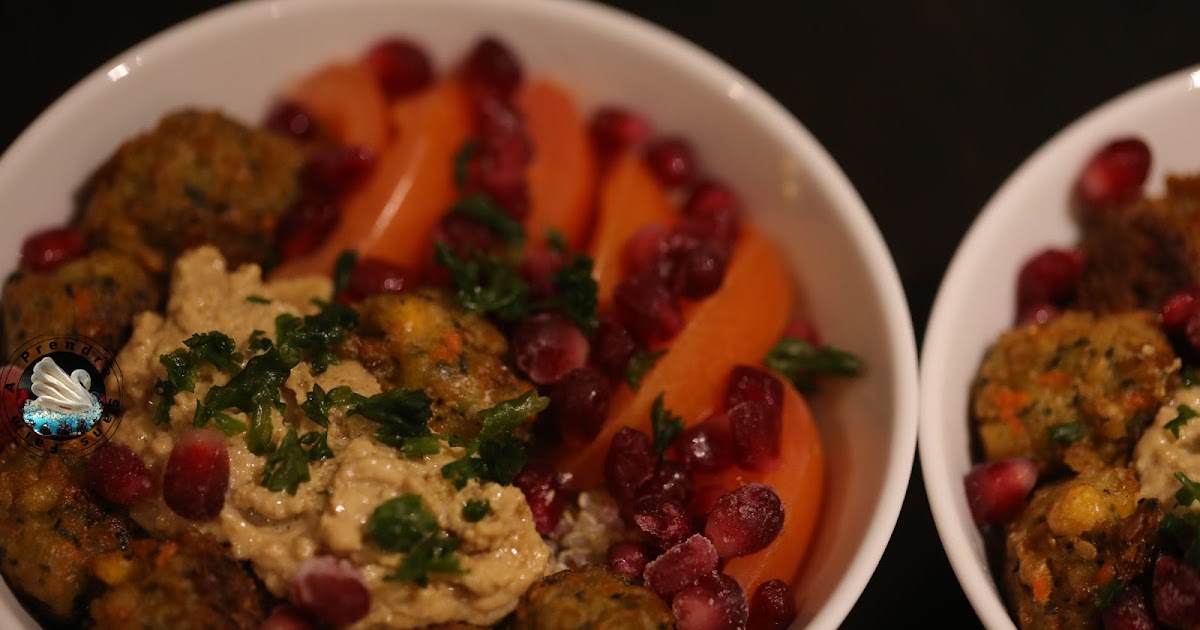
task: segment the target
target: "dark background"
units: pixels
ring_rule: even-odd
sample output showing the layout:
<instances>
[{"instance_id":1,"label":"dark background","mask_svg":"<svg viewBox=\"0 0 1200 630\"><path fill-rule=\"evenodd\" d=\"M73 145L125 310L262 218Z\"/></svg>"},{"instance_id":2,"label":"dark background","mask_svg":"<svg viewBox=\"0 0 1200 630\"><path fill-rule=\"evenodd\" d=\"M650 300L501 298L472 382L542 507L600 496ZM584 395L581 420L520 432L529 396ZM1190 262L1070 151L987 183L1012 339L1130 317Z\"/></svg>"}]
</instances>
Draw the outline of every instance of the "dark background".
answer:
<instances>
[{"instance_id":1,"label":"dark background","mask_svg":"<svg viewBox=\"0 0 1200 630\"><path fill-rule=\"evenodd\" d=\"M937 287L957 243L989 196L1021 161L1058 130L1103 101L1165 73L1200 64L1200 2L978 2L974 0L901 2L684 2L616 0L612 3L676 32L716 54L764 87L815 134L854 183L880 226L900 270L919 338ZM0 10L0 113L0 147L6 147L34 117L80 78L131 45L164 28L221 3L211 0L125 0L106 2L44 2L6 3ZM955 628L979 625L945 560L928 508L918 465L892 541L872 582L844 625L850 628L869 628L916 622Z\"/></svg>"}]
</instances>

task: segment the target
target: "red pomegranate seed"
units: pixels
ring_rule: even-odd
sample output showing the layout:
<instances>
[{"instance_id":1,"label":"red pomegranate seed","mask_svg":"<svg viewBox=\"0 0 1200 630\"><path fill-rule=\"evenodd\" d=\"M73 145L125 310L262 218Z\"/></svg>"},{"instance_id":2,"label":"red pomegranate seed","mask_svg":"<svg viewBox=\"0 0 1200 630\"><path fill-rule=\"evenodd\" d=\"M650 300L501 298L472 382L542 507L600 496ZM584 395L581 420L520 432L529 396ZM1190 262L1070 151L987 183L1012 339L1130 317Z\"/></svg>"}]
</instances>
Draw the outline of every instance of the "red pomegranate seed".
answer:
<instances>
[{"instance_id":1,"label":"red pomegranate seed","mask_svg":"<svg viewBox=\"0 0 1200 630\"><path fill-rule=\"evenodd\" d=\"M1200 572L1174 556L1159 556L1155 564L1153 576L1153 605L1155 614L1159 622L1173 628L1196 628L1200 623Z\"/></svg>"},{"instance_id":2,"label":"red pomegranate seed","mask_svg":"<svg viewBox=\"0 0 1200 630\"><path fill-rule=\"evenodd\" d=\"M709 242L700 241L686 253L678 263L674 285L681 296L693 300L700 300L714 293L722 285L727 263L727 256L725 248Z\"/></svg>"},{"instance_id":3,"label":"red pomegranate seed","mask_svg":"<svg viewBox=\"0 0 1200 630\"><path fill-rule=\"evenodd\" d=\"M150 496L152 487L151 477L141 457L126 444L108 443L97 449L90 457L87 467L87 476L88 486L95 492L111 502L123 505L132 505L141 502Z\"/></svg>"},{"instance_id":4,"label":"red pomegranate seed","mask_svg":"<svg viewBox=\"0 0 1200 630\"><path fill-rule=\"evenodd\" d=\"M512 336L512 345L517 367L524 371L535 384L546 385L558 382L567 372L583 366L587 362L589 347L587 339L572 321L558 313L540 313L522 321L516 328Z\"/></svg>"},{"instance_id":5,"label":"red pomegranate seed","mask_svg":"<svg viewBox=\"0 0 1200 630\"><path fill-rule=\"evenodd\" d=\"M322 199L310 198L302 199L292 206L280 220L277 227L276 236L281 257L284 261L301 257L315 250L328 236L340 218L340 212L335 205Z\"/></svg>"},{"instance_id":6,"label":"red pomegranate seed","mask_svg":"<svg viewBox=\"0 0 1200 630\"><path fill-rule=\"evenodd\" d=\"M401 38L390 38L379 42L369 49L364 60L387 96L393 98L413 93L429 85L432 80L432 69L430 61L423 49L412 42Z\"/></svg>"},{"instance_id":7,"label":"red pomegranate seed","mask_svg":"<svg viewBox=\"0 0 1200 630\"><path fill-rule=\"evenodd\" d=\"M796 319L790 323L783 336L798 339L806 342L815 348L823 347L823 342L819 331L811 321L800 319Z\"/></svg>"},{"instance_id":8,"label":"red pomegranate seed","mask_svg":"<svg viewBox=\"0 0 1200 630\"><path fill-rule=\"evenodd\" d=\"M660 548L670 548L696 533L683 505L663 495L653 494L639 497L634 503L632 520L637 527L655 541Z\"/></svg>"},{"instance_id":9,"label":"red pomegranate seed","mask_svg":"<svg viewBox=\"0 0 1200 630\"><path fill-rule=\"evenodd\" d=\"M1153 630L1157 627L1148 607L1144 591L1139 586L1127 586L1114 596L1110 603L1101 613L1102 624L1105 630Z\"/></svg>"},{"instance_id":10,"label":"red pomegranate seed","mask_svg":"<svg viewBox=\"0 0 1200 630\"><path fill-rule=\"evenodd\" d=\"M1024 325L1043 325L1058 316L1062 312L1056 306L1043 304L1030 307L1022 311L1018 319L1018 323Z\"/></svg>"},{"instance_id":11,"label":"red pomegranate seed","mask_svg":"<svg viewBox=\"0 0 1200 630\"><path fill-rule=\"evenodd\" d=\"M23 241L20 258L20 267L35 272L47 272L82 256L87 248L83 234L77 229L72 227L62 227L43 230L29 236Z\"/></svg>"},{"instance_id":12,"label":"red pomegranate seed","mask_svg":"<svg viewBox=\"0 0 1200 630\"><path fill-rule=\"evenodd\" d=\"M623 379L629 361L637 350L637 344L629 330L617 322L607 318L602 318L593 335L590 354L598 366L613 379Z\"/></svg>"},{"instance_id":13,"label":"red pomegranate seed","mask_svg":"<svg viewBox=\"0 0 1200 630\"><path fill-rule=\"evenodd\" d=\"M733 464L732 440L727 414L721 413L684 430L676 441L675 446L682 460L691 470L704 473L715 473L726 469Z\"/></svg>"},{"instance_id":14,"label":"red pomegranate seed","mask_svg":"<svg viewBox=\"0 0 1200 630\"><path fill-rule=\"evenodd\" d=\"M722 184L709 180L697 185L683 207L684 220L681 224L681 229L698 238L731 245L737 237L742 209L741 204L732 191Z\"/></svg>"},{"instance_id":15,"label":"red pomegranate seed","mask_svg":"<svg viewBox=\"0 0 1200 630\"><path fill-rule=\"evenodd\" d=\"M442 217L435 235L435 240L443 243L459 257L464 257L478 253L490 253L499 246L494 233L487 227L475 220L458 213L448 213Z\"/></svg>"},{"instance_id":16,"label":"red pomegranate seed","mask_svg":"<svg viewBox=\"0 0 1200 630\"><path fill-rule=\"evenodd\" d=\"M703 522L711 512L720 498L728 493L729 489L721 484L707 484L696 488L693 493L693 497L689 507L689 512L691 516Z\"/></svg>"},{"instance_id":17,"label":"red pomegranate seed","mask_svg":"<svg viewBox=\"0 0 1200 630\"><path fill-rule=\"evenodd\" d=\"M1020 269L1017 286L1018 312L1032 306L1049 304L1061 306L1070 301L1074 296L1084 269L1084 260L1081 252L1074 250L1046 249L1033 257Z\"/></svg>"},{"instance_id":18,"label":"red pomegranate seed","mask_svg":"<svg viewBox=\"0 0 1200 630\"><path fill-rule=\"evenodd\" d=\"M531 510L536 530L542 535L549 535L557 527L569 498L569 494L565 488L561 476L552 470L541 466L530 464L513 479L513 485L522 491Z\"/></svg>"},{"instance_id":19,"label":"red pomegranate seed","mask_svg":"<svg viewBox=\"0 0 1200 630\"><path fill-rule=\"evenodd\" d=\"M781 414L782 410L784 389L781 381L766 371L746 365L737 365L731 371L726 390L725 404L728 409L744 402L753 402L762 403Z\"/></svg>"},{"instance_id":20,"label":"red pomegranate seed","mask_svg":"<svg viewBox=\"0 0 1200 630\"><path fill-rule=\"evenodd\" d=\"M645 274L659 274L659 267L660 261L667 251L667 241L672 231L666 226L658 223L651 223L641 228L632 234L622 247L622 267L625 275L630 276Z\"/></svg>"},{"instance_id":21,"label":"red pomegranate seed","mask_svg":"<svg viewBox=\"0 0 1200 630\"><path fill-rule=\"evenodd\" d=\"M362 181L375 165L375 154L365 147L346 147L336 146L321 150L310 156L302 167L300 173L301 180L307 190L325 198L336 199Z\"/></svg>"},{"instance_id":22,"label":"red pomegranate seed","mask_svg":"<svg viewBox=\"0 0 1200 630\"><path fill-rule=\"evenodd\" d=\"M259 630L311 630L312 626L299 610L289 605L277 605L272 609L271 613L264 621Z\"/></svg>"},{"instance_id":23,"label":"red pomegranate seed","mask_svg":"<svg viewBox=\"0 0 1200 630\"><path fill-rule=\"evenodd\" d=\"M660 495L682 506L686 506L690 501L692 493L692 478L687 468L681 463L665 460L660 460L652 477L645 482L638 490L638 496Z\"/></svg>"},{"instance_id":24,"label":"red pomegranate seed","mask_svg":"<svg viewBox=\"0 0 1200 630\"><path fill-rule=\"evenodd\" d=\"M399 293L412 288L416 286L414 274L404 268L384 260L372 258L359 258L356 263L350 277L347 289L354 296L360 299L380 294L391 293Z\"/></svg>"},{"instance_id":25,"label":"red pomegranate seed","mask_svg":"<svg viewBox=\"0 0 1200 630\"><path fill-rule=\"evenodd\" d=\"M678 138L664 138L653 143L646 149L646 163L660 183L666 187L673 188L686 184L692 177L696 169L696 160L692 147L685 141Z\"/></svg>"},{"instance_id":26,"label":"red pomegranate seed","mask_svg":"<svg viewBox=\"0 0 1200 630\"><path fill-rule=\"evenodd\" d=\"M315 119L304 107L293 101L281 101L273 106L268 114L264 123L265 128L275 133L303 141L314 139L319 135L319 129Z\"/></svg>"},{"instance_id":27,"label":"red pomegranate seed","mask_svg":"<svg viewBox=\"0 0 1200 630\"><path fill-rule=\"evenodd\" d=\"M606 376L593 367L583 366L567 373L554 387L551 398L550 413L555 420L564 441L568 447L580 447L593 441L600 431L606 418L613 391L612 385Z\"/></svg>"},{"instance_id":28,"label":"red pomegranate seed","mask_svg":"<svg viewBox=\"0 0 1200 630\"><path fill-rule=\"evenodd\" d=\"M623 279L614 289L613 306L618 320L646 345L668 340L678 333L683 325L682 312L679 304L672 293L662 281L648 273Z\"/></svg>"},{"instance_id":29,"label":"red pomegranate seed","mask_svg":"<svg viewBox=\"0 0 1200 630\"><path fill-rule=\"evenodd\" d=\"M615 544L608 549L607 560L609 568L628 577L640 580L650 559L650 553L645 545L635 542L624 542Z\"/></svg>"},{"instance_id":30,"label":"red pomegranate seed","mask_svg":"<svg viewBox=\"0 0 1200 630\"><path fill-rule=\"evenodd\" d=\"M526 253L519 269L521 275L529 285L531 298L538 300L549 298L557 292L554 282L554 274L564 266L566 259L563 253L553 249L538 249Z\"/></svg>"},{"instance_id":31,"label":"red pomegranate seed","mask_svg":"<svg viewBox=\"0 0 1200 630\"><path fill-rule=\"evenodd\" d=\"M777 469L781 462L782 413L764 403L747 401L734 406L727 411L731 429L733 457L740 468L750 471L766 472Z\"/></svg>"},{"instance_id":32,"label":"red pomegranate seed","mask_svg":"<svg viewBox=\"0 0 1200 630\"><path fill-rule=\"evenodd\" d=\"M1179 333L1183 331L1188 322L1196 311L1200 300L1200 287L1191 286L1176 292L1167 298L1160 310L1159 320L1164 330L1169 333Z\"/></svg>"},{"instance_id":33,"label":"red pomegranate seed","mask_svg":"<svg viewBox=\"0 0 1200 630\"><path fill-rule=\"evenodd\" d=\"M1140 195L1151 165L1151 153L1147 144L1139 138L1124 138L1109 143L1092 156L1083 168L1076 182L1075 189L1076 201L1085 209L1092 210L1131 202Z\"/></svg>"},{"instance_id":34,"label":"red pomegranate seed","mask_svg":"<svg viewBox=\"0 0 1200 630\"><path fill-rule=\"evenodd\" d=\"M1197 309L1188 320L1184 328L1184 336L1187 340L1189 345L1194 349L1200 349L1200 309Z\"/></svg>"},{"instance_id":35,"label":"red pomegranate seed","mask_svg":"<svg viewBox=\"0 0 1200 630\"><path fill-rule=\"evenodd\" d=\"M481 96L494 95L506 100L510 98L522 81L522 71L519 62L509 48L491 36L483 38L472 50L467 57L463 71L464 77L470 93Z\"/></svg>"},{"instance_id":36,"label":"red pomegranate seed","mask_svg":"<svg viewBox=\"0 0 1200 630\"><path fill-rule=\"evenodd\" d=\"M299 564L290 584L290 600L293 605L326 623L339 627L349 625L365 617L370 609L370 594L357 567L349 560L332 556L314 556Z\"/></svg>"},{"instance_id":37,"label":"red pomegranate seed","mask_svg":"<svg viewBox=\"0 0 1200 630\"><path fill-rule=\"evenodd\" d=\"M758 630L758 626L748 625L748 612L745 594L737 580L723 573L715 573L700 577L695 584L685 587L672 598L672 609L676 619L677 630L740 630L744 628L752 628Z\"/></svg>"},{"instance_id":38,"label":"red pomegranate seed","mask_svg":"<svg viewBox=\"0 0 1200 630\"><path fill-rule=\"evenodd\" d=\"M167 461L162 480L163 498L169 508L177 514L189 520L202 521L216 519L223 507L230 480L230 465L226 436L213 429L193 429L181 436L174 445Z\"/></svg>"},{"instance_id":39,"label":"red pomegranate seed","mask_svg":"<svg viewBox=\"0 0 1200 630\"><path fill-rule=\"evenodd\" d=\"M1028 458L1018 457L976 464L965 477L964 483L968 503L974 520L977 525L994 525L1006 523L1016 516L1024 506L1025 500L1037 482L1037 468Z\"/></svg>"},{"instance_id":40,"label":"red pomegranate seed","mask_svg":"<svg viewBox=\"0 0 1200 630\"><path fill-rule=\"evenodd\" d=\"M733 490L720 498L708 516L704 532L712 542L719 556L725 559L744 555L761 550L773 542L782 529L785 516L782 503L775 491L768 485L760 483L751 483Z\"/></svg>"},{"instance_id":41,"label":"red pomegranate seed","mask_svg":"<svg viewBox=\"0 0 1200 630\"><path fill-rule=\"evenodd\" d=\"M779 579L773 579L759 585L751 600L747 627L759 630L785 630L796 617L797 611L794 593L787 583Z\"/></svg>"},{"instance_id":42,"label":"red pomegranate seed","mask_svg":"<svg viewBox=\"0 0 1200 630\"><path fill-rule=\"evenodd\" d=\"M661 556L647 564L643 577L647 587L664 597L669 597L695 582L700 578L716 570L718 563L718 556L712 542L700 534L696 534L665 551Z\"/></svg>"},{"instance_id":43,"label":"red pomegranate seed","mask_svg":"<svg viewBox=\"0 0 1200 630\"><path fill-rule=\"evenodd\" d=\"M639 488L654 475L658 458L650 439L642 432L625 426L613 436L605 463L605 483L611 494L623 508L631 508Z\"/></svg>"},{"instance_id":44,"label":"red pomegranate seed","mask_svg":"<svg viewBox=\"0 0 1200 630\"><path fill-rule=\"evenodd\" d=\"M603 154L613 154L633 147L645 141L649 136L649 127L646 121L639 116L626 109L611 106L599 109L594 115L590 124L591 136L598 150Z\"/></svg>"}]
</instances>

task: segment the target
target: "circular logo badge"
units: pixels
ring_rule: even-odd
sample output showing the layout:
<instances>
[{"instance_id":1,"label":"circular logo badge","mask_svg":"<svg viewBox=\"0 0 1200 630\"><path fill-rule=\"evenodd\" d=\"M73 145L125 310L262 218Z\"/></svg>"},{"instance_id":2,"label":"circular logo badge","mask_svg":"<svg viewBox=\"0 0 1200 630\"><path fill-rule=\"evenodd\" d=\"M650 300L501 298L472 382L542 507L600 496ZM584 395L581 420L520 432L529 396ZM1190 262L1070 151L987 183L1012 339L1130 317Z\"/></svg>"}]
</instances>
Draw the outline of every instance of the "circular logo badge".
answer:
<instances>
[{"instance_id":1,"label":"circular logo badge","mask_svg":"<svg viewBox=\"0 0 1200 630\"><path fill-rule=\"evenodd\" d=\"M111 352L89 338L75 335L41 336L24 344L9 357L7 365L0 369L0 410L3 414L5 428L12 439L26 448L44 454L82 455L104 443L118 427L122 407L120 397L121 375Z\"/></svg>"}]
</instances>

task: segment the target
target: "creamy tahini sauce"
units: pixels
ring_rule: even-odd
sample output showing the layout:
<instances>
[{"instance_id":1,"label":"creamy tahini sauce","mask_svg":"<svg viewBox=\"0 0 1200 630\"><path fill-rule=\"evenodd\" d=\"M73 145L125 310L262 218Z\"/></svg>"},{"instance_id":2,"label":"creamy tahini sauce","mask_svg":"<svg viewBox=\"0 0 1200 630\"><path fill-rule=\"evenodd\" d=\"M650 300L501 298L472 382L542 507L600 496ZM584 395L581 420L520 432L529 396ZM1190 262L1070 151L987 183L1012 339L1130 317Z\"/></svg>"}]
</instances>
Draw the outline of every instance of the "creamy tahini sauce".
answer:
<instances>
[{"instance_id":1,"label":"creamy tahini sauce","mask_svg":"<svg viewBox=\"0 0 1200 630\"><path fill-rule=\"evenodd\" d=\"M1137 444L1134 452L1135 464L1141 486L1140 497L1158 499L1163 506L1168 509L1176 505L1175 494L1181 484L1174 476L1174 472L1181 472L1193 480L1200 481L1200 417L1191 419L1180 428L1178 439L1165 426L1179 416L1179 405L1185 405L1200 414L1200 387L1177 389L1169 403L1159 410L1152 425L1148 427Z\"/></svg>"}]
</instances>

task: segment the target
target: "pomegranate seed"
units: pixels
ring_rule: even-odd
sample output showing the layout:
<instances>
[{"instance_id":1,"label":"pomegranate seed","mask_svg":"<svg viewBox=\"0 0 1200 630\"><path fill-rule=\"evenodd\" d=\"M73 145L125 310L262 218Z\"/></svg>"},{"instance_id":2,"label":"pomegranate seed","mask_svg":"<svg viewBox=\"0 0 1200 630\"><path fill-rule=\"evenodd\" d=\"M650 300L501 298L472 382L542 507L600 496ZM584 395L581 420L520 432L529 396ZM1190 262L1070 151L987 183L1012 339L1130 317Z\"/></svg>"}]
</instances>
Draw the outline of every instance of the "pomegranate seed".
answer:
<instances>
[{"instance_id":1,"label":"pomegranate seed","mask_svg":"<svg viewBox=\"0 0 1200 630\"><path fill-rule=\"evenodd\" d=\"M726 390L725 404L728 409L744 402L751 402L762 403L777 413L782 413L783 397L784 389L781 381L768 372L752 367L744 365L737 365L731 371Z\"/></svg>"},{"instance_id":2,"label":"pomegranate seed","mask_svg":"<svg viewBox=\"0 0 1200 630\"><path fill-rule=\"evenodd\" d=\"M720 246L702 240L689 250L682 258L676 271L675 286L680 295L685 298L695 300L703 299L716 291L722 284L726 269L727 261L726 250Z\"/></svg>"},{"instance_id":3,"label":"pomegranate seed","mask_svg":"<svg viewBox=\"0 0 1200 630\"><path fill-rule=\"evenodd\" d=\"M390 38L379 42L369 49L365 56L365 63L372 72L388 98L394 98L413 93L429 85L432 80L432 69L430 61L423 49L408 40L397 38Z\"/></svg>"},{"instance_id":4,"label":"pomegranate seed","mask_svg":"<svg viewBox=\"0 0 1200 630\"><path fill-rule=\"evenodd\" d=\"M634 524L643 532L650 536L661 548L670 548L696 533L692 526L691 520L681 504L663 495L651 494L637 498L632 511Z\"/></svg>"},{"instance_id":5,"label":"pomegranate seed","mask_svg":"<svg viewBox=\"0 0 1200 630\"><path fill-rule=\"evenodd\" d=\"M512 344L517 367L524 371L535 384L546 385L558 382L567 372L583 366L587 361L589 347L587 339L572 321L558 313L540 313L524 320L517 326L512 336Z\"/></svg>"},{"instance_id":6,"label":"pomegranate seed","mask_svg":"<svg viewBox=\"0 0 1200 630\"><path fill-rule=\"evenodd\" d=\"M350 560L329 556L316 556L306 560L299 565L292 579L290 587L290 600L293 605L326 623L336 626L350 625L366 616L370 609L370 594L357 568Z\"/></svg>"},{"instance_id":7,"label":"pomegranate seed","mask_svg":"<svg viewBox=\"0 0 1200 630\"><path fill-rule=\"evenodd\" d=\"M589 443L598 435L606 418L613 391L611 384L605 375L590 366L583 366L567 373L556 385L551 398L550 411L556 422L564 442L571 447L580 447Z\"/></svg>"},{"instance_id":8,"label":"pomegranate seed","mask_svg":"<svg viewBox=\"0 0 1200 630\"><path fill-rule=\"evenodd\" d=\"M689 512L693 517L702 521L708 516L716 505L717 501L729 491L726 487L720 484L708 484L696 488L693 494L693 498L689 506Z\"/></svg>"},{"instance_id":9,"label":"pomegranate seed","mask_svg":"<svg viewBox=\"0 0 1200 630\"><path fill-rule=\"evenodd\" d=\"M760 483L750 483L734 490L721 497L709 514L705 527L705 535L710 539L721 558L737 557L761 550L773 542L782 529L784 518L783 504L771 486Z\"/></svg>"},{"instance_id":10,"label":"pomegranate seed","mask_svg":"<svg viewBox=\"0 0 1200 630\"><path fill-rule=\"evenodd\" d=\"M312 626L298 609L288 605L276 605L260 627L260 630L311 630Z\"/></svg>"},{"instance_id":11,"label":"pomegranate seed","mask_svg":"<svg viewBox=\"0 0 1200 630\"><path fill-rule=\"evenodd\" d=\"M601 318L599 325L593 335L590 354L598 365L613 379L623 378L629 361L637 350L636 342L629 330L617 322L607 318Z\"/></svg>"},{"instance_id":12,"label":"pomegranate seed","mask_svg":"<svg viewBox=\"0 0 1200 630\"><path fill-rule=\"evenodd\" d=\"M474 95L494 95L506 100L510 98L522 81L522 70L518 61L508 47L491 37L485 37L474 47L467 57L464 68L464 77L470 93Z\"/></svg>"},{"instance_id":13,"label":"pomegranate seed","mask_svg":"<svg viewBox=\"0 0 1200 630\"><path fill-rule=\"evenodd\" d=\"M1022 311L1018 319L1018 323L1024 325L1043 325L1056 317L1061 313L1060 309L1052 305L1043 304L1030 307Z\"/></svg>"},{"instance_id":14,"label":"pomegranate seed","mask_svg":"<svg viewBox=\"0 0 1200 630\"><path fill-rule=\"evenodd\" d=\"M529 285L531 299L538 300L549 298L557 292L554 282L554 274L562 268L566 261L564 254L554 249L541 249L527 252L518 270Z\"/></svg>"},{"instance_id":15,"label":"pomegranate seed","mask_svg":"<svg viewBox=\"0 0 1200 630\"><path fill-rule=\"evenodd\" d=\"M347 147L335 146L316 152L307 159L300 172L301 180L307 190L325 198L336 199L362 181L375 165L375 154L365 147Z\"/></svg>"},{"instance_id":16,"label":"pomegranate seed","mask_svg":"<svg viewBox=\"0 0 1200 630\"><path fill-rule=\"evenodd\" d=\"M560 475L550 469L536 465L529 465L514 478L513 485L522 491L531 510L536 530L542 535L550 535L558 525L569 497Z\"/></svg>"},{"instance_id":17,"label":"pomegranate seed","mask_svg":"<svg viewBox=\"0 0 1200 630\"><path fill-rule=\"evenodd\" d=\"M340 218L340 211L331 203L321 199L310 198L302 199L292 206L280 220L277 227L276 234L281 258L285 261L301 257L315 250L328 236Z\"/></svg>"},{"instance_id":18,"label":"pomegranate seed","mask_svg":"<svg viewBox=\"0 0 1200 630\"><path fill-rule=\"evenodd\" d=\"M35 272L48 272L85 254L86 246L84 236L78 229L71 227L62 227L43 230L29 236L23 241L20 258L20 267Z\"/></svg>"},{"instance_id":19,"label":"pomegranate seed","mask_svg":"<svg viewBox=\"0 0 1200 630\"><path fill-rule=\"evenodd\" d=\"M692 493L692 479L687 468L683 464L665 460L660 460L657 466L654 475L638 488L638 496L659 495L680 505L687 505L690 501Z\"/></svg>"},{"instance_id":20,"label":"pomegranate seed","mask_svg":"<svg viewBox=\"0 0 1200 630\"><path fill-rule=\"evenodd\" d=\"M751 600L747 627L759 630L785 630L795 618L797 614L795 598L793 591L783 580L773 579L759 585Z\"/></svg>"},{"instance_id":21,"label":"pomegranate seed","mask_svg":"<svg viewBox=\"0 0 1200 630\"><path fill-rule=\"evenodd\" d=\"M656 469L657 455L650 440L644 433L625 426L613 436L605 463L605 483L611 494L623 508L632 507L638 489L653 476Z\"/></svg>"},{"instance_id":22,"label":"pomegranate seed","mask_svg":"<svg viewBox=\"0 0 1200 630\"><path fill-rule=\"evenodd\" d=\"M660 183L669 188L681 186L691 179L696 169L696 159L691 145L679 138L665 138L657 141L650 145L646 152L646 158L647 164Z\"/></svg>"},{"instance_id":23,"label":"pomegranate seed","mask_svg":"<svg viewBox=\"0 0 1200 630\"><path fill-rule=\"evenodd\" d=\"M275 133L303 141L314 139L319 135L319 129L315 120L309 112L301 105L293 101L281 101L274 106L268 114L264 123L265 128Z\"/></svg>"},{"instance_id":24,"label":"pomegranate seed","mask_svg":"<svg viewBox=\"0 0 1200 630\"><path fill-rule=\"evenodd\" d=\"M645 141L649 136L649 127L645 120L626 109L615 107L605 107L598 110L593 117L590 126L591 137L601 153L612 154L631 148Z\"/></svg>"},{"instance_id":25,"label":"pomegranate seed","mask_svg":"<svg viewBox=\"0 0 1200 630\"><path fill-rule=\"evenodd\" d=\"M1159 557L1155 564L1153 576L1153 603L1155 614L1159 622L1173 628L1195 628L1200 622L1200 572L1175 557L1163 555Z\"/></svg>"},{"instance_id":26,"label":"pomegranate seed","mask_svg":"<svg viewBox=\"0 0 1200 630\"><path fill-rule=\"evenodd\" d=\"M684 541L670 548L656 559L647 564L643 577L647 587L664 597L670 597L698 579L715 571L718 563L718 556L712 542L700 534L695 534Z\"/></svg>"},{"instance_id":27,"label":"pomegranate seed","mask_svg":"<svg viewBox=\"0 0 1200 630\"><path fill-rule=\"evenodd\" d=\"M964 482L968 503L975 523L980 526L1002 524L1017 516L1023 507L1026 498L1032 490L1037 480L1037 468L1027 457L1013 458L981 463L974 466L966 476Z\"/></svg>"},{"instance_id":28,"label":"pomegranate seed","mask_svg":"<svg viewBox=\"0 0 1200 630\"><path fill-rule=\"evenodd\" d=\"M1159 318L1163 329L1169 333L1181 333L1197 309L1198 301L1200 297L1200 287L1191 286L1174 293L1168 297L1161 308Z\"/></svg>"},{"instance_id":29,"label":"pomegranate seed","mask_svg":"<svg viewBox=\"0 0 1200 630\"><path fill-rule=\"evenodd\" d=\"M669 340L683 327L682 313L679 305L672 293L662 281L648 273L623 279L614 289L613 306L618 319L624 325L645 344Z\"/></svg>"},{"instance_id":30,"label":"pomegranate seed","mask_svg":"<svg viewBox=\"0 0 1200 630\"><path fill-rule=\"evenodd\" d=\"M808 343L815 348L823 347L822 339L819 331L811 321L800 319L796 319L790 323L783 336L802 340Z\"/></svg>"},{"instance_id":31,"label":"pomegranate seed","mask_svg":"<svg viewBox=\"0 0 1200 630\"><path fill-rule=\"evenodd\" d=\"M141 457L127 445L116 443L108 443L96 450L89 459L87 467L87 479L89 487L95 492L111 502L123 505L132 505L141 502L150 496L152 487L150 475Z\"/></svg>"},{"instance_id":32,"label":"pomegranate seed","mask_svg":"<svg viewBox=\"0 0 1200 630\"><path fill-rule=\"evenodd\" d=\"M1124 138L1109 143L1092 156L1083 168L1075 184L1075 199L1083 209L1093 210L1131 202L1138 197L1146 180L1151 165L1151 153L1147 144L1139 138Z\"/></svg>"},{"instance_id":33,"label":"pomegranate seed","mask_svg":"<svg viewBox=\"0 0 1200 630\"><path fill-rule=\"evenodd\" d=\"M714 573L699 578L695 584L685 587L672 598L672 610L676 618L676 627L680 630L739 630L749 627L758 630L758 626L748 625L748 612L745 594L737 580L723 573Z\"/></svg>"},{"instance_id":34,"label":"pomegranate seed","mask_svg":"<svg viewBox=\"0 0 1200 630\"><path fill-rule=\"evenodd\" d=\"M733 464L733 455L731 447L732 439L729 429L728 414L722 413L684 430L676 441L675 446L682 460L691 470L704 473L715 473L724 470Z\"/></svg>"},{"instance_id":35,"label":"pomegranate seed","mask_svg":"<svg viewBox=\"0 0 1200 630\"><path fill-rule=\"evenodd\" d=\"M1142 589L1136 586L1127 586L1118 593L1101 613L1102 624L1105 630L1154 630L1157 626L1149 611L1145 595Z\"/></svg>"},{"instance_id":36,"label":"pomegranate seed","mask_svg":"<svg viewBox=\"0 0 1200 630\"><path fill-rule=\"evenodd\" d=\"M167 461L162 481L163 498L170 509L184 518L195 521L214 520L221 512L229 485L230 473L229 457L226 436L213 429L194 429L187 432L176 441Z\"/></svg>"},{"instance_id":37,"label":"pomegranate seed","mask_svg":"<svg viewBox=\"0 0 1200 630\"><path fill-rule=\"evenodd\" d=\"M1192 349L1200 349L1200 309L1197 309L1188 320L1184 328L1184 335Z\"/></svg>"},{"instance_id":38,"label":"pomegranate seed","mask_svg":"<svg viewBox=\"0 0 1200 630\"><path fill-rule=\"evenodd\" d=\"M359 258L350 276L347 291L355 297L361 299L374 295L390 293L400 293L415 286L415 279L413 274L404 268L383 260L372 258Z\"/></svg>"},{"instance_id":39,"label":"pomegranate seed","mask_svg":"<svg viewBox=\"0 0 1200 630\"><path fill-rule=\"evenodd\" d=\"M780 464L782 421L782 414L764 403L756 402L745 402L736 405L727 411L730 424L734 459L743 470L766 472L777 469Z\"/></svg>"},{"instance_id":40,"label":"pomegranate seed","mask_svg":"<svg viewBox=\"0 0 1200 630\"><path fill-rule=\"evenodd\" d=\"M644 544L633 542L623 542L616 544L609 548L607 556L607 562L609 567L616 572L631 578L641 579L646 566L650 559L650 553Z\"/></svg>"},{"instance_id":41,"label":"pomegranate seed","mask_svg":"<svg viewBox=\"0 0 1200 630\"><path fill-rule=\"evenodd\" d=\"M1063 306L1073 298L1084 269L1084 260L1081 252L1074 250L1047 249L1031 258L1020 270L1017 288L1018 312L1032 306L1048 304Z\"/></svg>"},{"instance_id":42,"label":"pomegranate seed","mask_svg":"<svg viewBox=\"0 0 1200 630\"><path fill-rule=\"evenodd\" d=\"M713 240L730 246L735 240L739 229L740 217L742 210L741 203L725 185L710 180L698 184L684 205L682 211L685 218L681 225L684 230L696 237L705 240Z\"/></svg>"},{"instance_id":43,"label":"pomegranate seed","mask_svg":"<svg viewBox=\"0 0 1200 630\"><path fill-rule=\"evenodd\" d=\"M475 220L458 213L448 213L442 217L435 235L435 240L443 243L459 257L464 257L478 253L486 254L494 251L498 246L495 235L489 228Z\"/></svg>"},{"instance_id":44,"label":"pomegranate seed","mask_svg":"<svg viewBox=\"0 0 1200 630\"><path fill-rule=\"evenodd\" d=\"M672 231L667 227L658 223L651 223L641 228L632 234L622 247L622 264L624 273L628 276L644 274L659 274L659 264L667 250L667 241Z\"/></svg>"}]
</instances>

